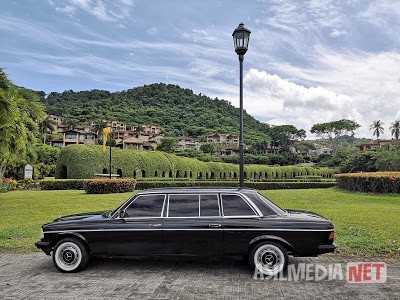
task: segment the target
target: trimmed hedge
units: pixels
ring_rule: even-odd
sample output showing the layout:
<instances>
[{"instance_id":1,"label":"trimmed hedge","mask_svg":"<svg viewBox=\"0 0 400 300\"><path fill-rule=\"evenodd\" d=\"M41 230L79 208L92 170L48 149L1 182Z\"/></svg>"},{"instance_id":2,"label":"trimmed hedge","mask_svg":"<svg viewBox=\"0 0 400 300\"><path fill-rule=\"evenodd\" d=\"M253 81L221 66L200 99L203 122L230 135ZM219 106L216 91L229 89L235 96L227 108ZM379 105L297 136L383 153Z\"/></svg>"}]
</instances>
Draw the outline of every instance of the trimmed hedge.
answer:
<instances>
[{"instance_id":1,"label":"trimmed hedge","mask_svg":"<svg viewBox=\"0 0 400 300\"><path fill-rule=\"evenodd\" d=\"M340 174L336 175L337 184L340 188L345 189L351 191L363 192L384 193L400 193L400 172L367 172L363 173L356 173Z\"/></svg>"},{"instance_id":2,"label":"trimmed hedge","mask_svg":"<svg viewBox=\"0 0 400 300\"><path fill-rule=\"evenodd\" d=\"M93 180L87 182L85 192L88 194L98 194L117 193L134 192L136 184L136 180L132 179L109 179L107 180Z\"/></svg>"},{"instance_id":3,"label":"trimmed hedge","mask_svg":"<svg viewBox=\"0 0 400 300\"><path fill-rule=\"evenodd\" d=\"M85 190L88 182L89 181L91 181L87 179L69 179L65 180L44 180L40 181L40 188L44 190L68 190L70 189Z\"/></svg>"},{"instance_id":4,"label":"trimmed hedge","mask_svg":"<svg viewBox=\"0 0 400 300\"><path fill-rule=\"evenodd\" d=\"M148 151L124 150L116 148L112 148L112 173L118 174L122 177L132 177L137 179L150 178L174 178L197 179L206 180L211 179L225 181L223 180L237 179L239 174L239 165L219 162L203 162L193 158L180 157L170 154L158 151ZM99 173L109 173L109 149L103 154L101 145L70 145L62 148L56 167L56 178L92 178ZM245 178L249 180L272 179L291 179L297 176L320 176L323 178L332 178L335 172L335 169L322 168L286 166L245 165Z\"/></svg>"},{"instance_id":5,"label":"trimmed hedge","mask_svg":"<svg viewBox=\"0 0 400 300\"><path fill-rule=\"evenodd\" d=\"M238 187L238 183L230 181L188 181L184 182L152 181L138 181L136 188L141 190L146 189L154 188L173 187ZM336 182L247 182L244 187L260 190L290 189L303 189L324 188L328 188L336 186Z\"/></svg>"}]
</instances>

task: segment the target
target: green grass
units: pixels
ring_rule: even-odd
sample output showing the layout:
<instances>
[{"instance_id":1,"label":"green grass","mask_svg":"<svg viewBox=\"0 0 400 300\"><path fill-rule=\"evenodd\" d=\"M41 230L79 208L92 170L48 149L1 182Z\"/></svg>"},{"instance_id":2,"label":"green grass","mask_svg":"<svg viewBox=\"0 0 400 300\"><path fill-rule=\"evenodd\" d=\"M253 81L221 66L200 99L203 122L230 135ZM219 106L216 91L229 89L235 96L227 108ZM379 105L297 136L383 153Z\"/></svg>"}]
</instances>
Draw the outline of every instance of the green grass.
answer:
<instances>
[{"instance_id":1,"label":"green grass","mask_svg":"<svg viewBox=\"0 0 400 300\"><path fill-rule=\"evenodd\" d=\"M341 253L346 254L373 255L371 256L386 255L400 255L400 196L391 194L390 195L345 192L336 188L330 188L328 189L288 190L279 190L261 191L262 194L283 208L309 210L320 214L332 221L336 229L337 237L335 241Z\"/></svg>"},{"instance_id":2,"label":"green grass","mask_svg":"<svg viewBox=\"0 0 400 300\"><path fill-rule=\"evenodd\" d=\"M49 222L60 216L83 212L99 211L116 208L118 206L130 197L133 193L111 194L97 195L87 194L83 191L74 190L55 191L16 191L0 194L0 249L8 251L28 252L37 250L33 244L40 239L40 226L45 223Z\"/></svg>"},{"instance_id":3,"label":"green grass","mask_svg":"<svg viewBox=\"0 0 400 300\"><path fill-rule=\"evenodd\" d=\"M287 190L277 190L261 191L261 193L283 208L310 210L320 214L332 220L337 230L336 244L339 246L341 253L376 256L381 255L400 255L400 195L380 195L344 192L334 188L329 189ZM130 197L132 193L100 195L88 195L83 191L68 190L64 191L14 191L0 195L0 249L4 251L27 252L38 250L33 245L39 238L40 225L63 215L84 212L113 209Z\"/></svg>"}]
</instances>

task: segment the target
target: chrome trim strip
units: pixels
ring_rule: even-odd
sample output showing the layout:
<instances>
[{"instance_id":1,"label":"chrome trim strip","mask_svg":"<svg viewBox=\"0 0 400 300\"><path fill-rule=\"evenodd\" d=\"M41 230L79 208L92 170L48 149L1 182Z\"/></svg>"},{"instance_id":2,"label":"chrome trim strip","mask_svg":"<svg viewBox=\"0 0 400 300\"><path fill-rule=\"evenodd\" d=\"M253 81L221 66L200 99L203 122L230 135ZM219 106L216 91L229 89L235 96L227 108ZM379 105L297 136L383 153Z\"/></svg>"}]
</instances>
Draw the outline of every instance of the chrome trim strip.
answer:
<instances>
[{"instance_id":1,"label":"chrome trim strip","mask_svg":"<svg viewBox=\"0 0 400 300\"><path fill-rule=\"evenodd\" d=\"M253 228L220 228L216 229L202 228L184 229L178 228L175 229L171 228L157 228L135 229L125 229L94 229L78 230L70 231L72 230L62 231L45 231L44 234L53 233L59 233L92 232L97 232L104 231L102 232L111 231L152 231L156 230L179 231L202 231L216 230L237 231L298 231L321 232L331 232L335 229L281 229L275 228L271 229Z\"/></svg>"}]
</instances>

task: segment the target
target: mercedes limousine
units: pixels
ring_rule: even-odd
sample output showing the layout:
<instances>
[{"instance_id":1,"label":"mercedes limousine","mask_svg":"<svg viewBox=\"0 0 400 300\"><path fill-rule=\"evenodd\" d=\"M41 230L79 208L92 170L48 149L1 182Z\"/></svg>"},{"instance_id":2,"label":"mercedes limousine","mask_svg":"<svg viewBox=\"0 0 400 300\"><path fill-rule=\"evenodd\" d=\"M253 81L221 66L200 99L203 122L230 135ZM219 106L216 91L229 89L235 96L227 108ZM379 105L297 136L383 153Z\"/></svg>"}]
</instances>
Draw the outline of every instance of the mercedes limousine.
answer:
<instances>
[{"instance_id":1,"label":"mercedes limousine","mask_svg":"<svg viewBox=\"0 0 400 300\"><path fill-rule=\"evenodd\" d=\"M306 211L283 210L254 190L250 189L216 188L212 189L198 188L172 188L168 189L154 189L139 192L113 211L78 214L58 218L41 227L41 240L34 244L48 255L52 254L54 264L61 272L76 272L86 267L91 256L107 257L156 258L198 258L247 257L251 266L266 275L274 275L286 269L288 262L288 255L297 256L313 256L334 251L335 231L332 222L317 214Z\"/></svg>"}]
</instances>

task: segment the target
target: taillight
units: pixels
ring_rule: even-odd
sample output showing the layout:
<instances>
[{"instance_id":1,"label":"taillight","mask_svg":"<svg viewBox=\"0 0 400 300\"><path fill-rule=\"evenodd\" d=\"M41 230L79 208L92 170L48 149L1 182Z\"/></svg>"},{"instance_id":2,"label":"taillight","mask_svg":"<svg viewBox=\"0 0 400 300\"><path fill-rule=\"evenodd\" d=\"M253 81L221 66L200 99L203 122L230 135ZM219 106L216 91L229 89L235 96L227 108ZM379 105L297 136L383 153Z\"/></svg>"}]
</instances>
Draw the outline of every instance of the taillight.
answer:
<instances>
[{"instance_id":1,"label":"taillight","mask_svg":"<svg viewBox=\"0 0 400 300\"><path fill-rule=\"evenodd\" d=\"M335 231L332 231L329 236L329 240L331 240L335 239L336 235Z\"/></svg>"}]
</instances>

